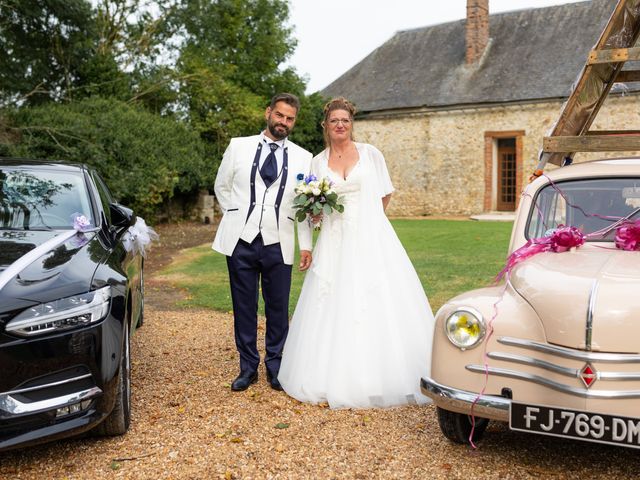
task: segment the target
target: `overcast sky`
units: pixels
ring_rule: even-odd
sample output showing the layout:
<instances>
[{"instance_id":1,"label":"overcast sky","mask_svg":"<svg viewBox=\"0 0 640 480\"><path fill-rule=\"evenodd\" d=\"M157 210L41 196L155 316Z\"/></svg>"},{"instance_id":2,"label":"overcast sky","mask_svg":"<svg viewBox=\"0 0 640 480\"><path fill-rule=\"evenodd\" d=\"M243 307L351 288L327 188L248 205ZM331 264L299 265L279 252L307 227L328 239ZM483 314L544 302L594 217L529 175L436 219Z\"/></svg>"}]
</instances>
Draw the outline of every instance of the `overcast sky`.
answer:
<instances>
[{"instance_id":1,"label":"overcast sky","mask_svg":"<svg viewBox=\"0 0 640 480\"><path fill-rule=\"evenodd\" d=\"M458 20L466 16L466 0L290 0L290 24L294 29L294 36L298 41L298 46L289 63L294 66L299 74L308 77L307 93L315 92L325 87L357 63L399 31ZM577 0L489 0L490 13L494 13L569 3L573 3Z\"/></svg>"}]
</instances>

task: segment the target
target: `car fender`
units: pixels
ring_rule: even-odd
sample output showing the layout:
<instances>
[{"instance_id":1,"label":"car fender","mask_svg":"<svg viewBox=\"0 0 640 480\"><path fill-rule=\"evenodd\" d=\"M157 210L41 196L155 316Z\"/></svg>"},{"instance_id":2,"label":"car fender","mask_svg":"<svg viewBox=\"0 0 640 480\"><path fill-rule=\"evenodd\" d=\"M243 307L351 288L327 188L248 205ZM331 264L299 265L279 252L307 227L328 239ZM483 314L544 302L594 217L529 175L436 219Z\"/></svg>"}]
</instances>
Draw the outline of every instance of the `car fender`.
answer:
<instances>
[{"instance_id":1,"label":"car fender","mask_svg":"<svg viewBox=\"0 0 640 480\"><path fill-rule=\"evenodd\" d=\"M481 391L485 384L485 376L468 370L464 367L471 364L480 365L485 364L485 354L498 346L498 338L492 330L499 324L500 336L508 336L546 342L544 330L540 319L528 303L508 284L474 290L455 297L440 308L436 315L431 367L431 375L434 380L445 385L469 391ZM455 310L469 306L483 316L486 331L483 339L474 347L463 350L451 343L446 334L445 321Z\"/></svg>"}]
</instances>

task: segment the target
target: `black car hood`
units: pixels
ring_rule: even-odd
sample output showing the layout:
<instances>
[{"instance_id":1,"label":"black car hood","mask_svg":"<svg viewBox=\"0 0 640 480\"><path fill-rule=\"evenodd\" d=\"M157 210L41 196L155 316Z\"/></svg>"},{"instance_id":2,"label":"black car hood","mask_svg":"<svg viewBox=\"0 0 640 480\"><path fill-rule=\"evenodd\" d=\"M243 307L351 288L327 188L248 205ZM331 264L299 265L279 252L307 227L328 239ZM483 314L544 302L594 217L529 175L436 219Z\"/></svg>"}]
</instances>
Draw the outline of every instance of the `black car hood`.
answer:
<instances>
[{"instance_id":1,"label":"black car hood","mask_svg":"<svg viewBox=\"0 0 640 480\"><path fill-rule=\"evenodd\" d=\"M60 232L54 231L34 231L22 230L20 231L12 230L0 231L0 274L9 266L19 258L46 241L56 236Z\"/></svg>"},{"instance_id":2,"label":"black car hood","mask_svg":"<svg viewBox=\"0 0 640 480\"><path fill-rule=\"evenodd\" d=\"M72 238L43 254L6 283L0 290L0 313L23 309L32 305L89 291L95 270L99 262L108 252L99 234L89 232ZM61 233L58 231L0 231L0 275L12 264L21 257L45 242Z\"/></svg>"}]
</instances>

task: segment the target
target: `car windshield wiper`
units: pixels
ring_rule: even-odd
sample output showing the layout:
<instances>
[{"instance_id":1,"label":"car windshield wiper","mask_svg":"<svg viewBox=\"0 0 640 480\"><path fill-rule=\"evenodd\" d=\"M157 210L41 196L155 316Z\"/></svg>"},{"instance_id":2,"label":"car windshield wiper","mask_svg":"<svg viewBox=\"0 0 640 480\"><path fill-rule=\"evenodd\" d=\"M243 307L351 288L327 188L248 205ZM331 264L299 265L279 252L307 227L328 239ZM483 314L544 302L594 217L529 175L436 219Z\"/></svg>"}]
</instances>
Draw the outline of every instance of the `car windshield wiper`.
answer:
<instances>
[{"instance_id":1,"label":"car windshield wiper","mask_svg":"<svg viewBox=\"0 0 640 480\"><path fill-rule=\"evenodd\" d=\"M608 227L604 229L600 235L603 238L622 223L630 219L640 212L640 207L638 207L626 216L618 220Z\"/></svg>"},{"instance_id":2,"label":"car windshield wiper","mask_svg":"<svg viewBox=\"0 0 640 480\"><path fill-rule=\"evenodd\" d=\"M54 229L50 227L46 226L39 226L37 227L28 227L24 228L24 230L31 231L53 231Z\"/></svg>"},{"instance_id":3,"label":"car windshield wiper","mask_svg":"<svg viewBox=\"0 0 640 480\"><path fill-rule=\"evenodd\" d=\"M2 231L21 231L19 232L28 231L54 231L55 229L45 226L20 228L12 226L2 226L0 229Z\"/></svg>"}]
</instances>

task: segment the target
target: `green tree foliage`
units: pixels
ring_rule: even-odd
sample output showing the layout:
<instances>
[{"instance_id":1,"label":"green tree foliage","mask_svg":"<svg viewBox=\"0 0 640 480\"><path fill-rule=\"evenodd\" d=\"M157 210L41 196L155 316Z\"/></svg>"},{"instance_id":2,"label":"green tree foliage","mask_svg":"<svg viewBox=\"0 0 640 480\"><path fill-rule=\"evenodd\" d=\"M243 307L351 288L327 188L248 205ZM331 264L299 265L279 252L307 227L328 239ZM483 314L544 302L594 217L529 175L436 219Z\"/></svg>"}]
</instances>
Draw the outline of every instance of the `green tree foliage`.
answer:
<instances>
[{"instance_id":1,"label":"green tree foliage","mask_svg":"<svg viewBox=\"0 0 640 480\"><path fill-rule=\"evenodd\" d=\"M304 147L314 151L323 140L317 117L308 108L315 108L318 101L314 98L306 99L304 95L305 82L292 68L280 68L295 50L296 41L292 38L290 28L285 25L289 12L288 1L281 0L181 0L169 21L184 39L179 51L177 71L181 79L179 102L194 127L206 141L214 158L218 162L231 137L253 134L265 127L264 112L274 94L287 91L300 96L303 104L294 132L294 137Z\"/></svg>"},{"instance_id":2,"label":"green tree foliage","mask_svg":"<svg viewBox=\"0 0 640 480\"><path fill-rule=\"evenodd\" d=\"M317 94L304 96L305 82L292 68L284 66L297 44L287 23L290 5L284 0L0 0L0 38L5 52L0 57L0 111L0 155L16 155L81 161L97 165L119 197L141 212L151 212L176 193L189 194L212 187L218 165L231 137L255 134L265 127L264 112L273 94L286 91L299 95L303 104L291 139L314 153L322 149L321 110L324 100Z\"/></svg>"},{"instance_id":3,"label":"green tree foliage","mask_svg":"<svg viewBox=\"0 0 640 480\"><path fill-rule=\"evenodd\" d=\"M165 52L163 45L170 31L164 17L151 14L156 9L146 0L20 0L2 0L0 4L0 41L7 53L0 57L0 103L36 104L52 100L71 100L94 95L128 100L132 98L143 99L148 94L157 93L159 87L151 88L147 79L158 77L158 72L167 72L159 62ZM167 89L168 82L166 76L160 79L160 85Z\"/></svg>"},{"instance_id":4,"label":"green tree foliage","mask_svg":"<svg viewBox=\"0 0 640 480\"><path fill-rule=\"evenodd\" d=\"M150 113L142 109L119 101L96 98L92 98L70 103L62 104L51 103L31 108L24 108L11 111L8 117L12 132L19 134L21 140L16 144L0 144L0 155L9 156L58 159L93 165L98 169L112 189L115 196L141 214L153 217L165 200L177 193L196 193L200 186L212 183L212 166L205 159L202 143L196 134L185 125Z\"/></svg>"},{"instance_id":5,"label":"green tree foliage","mask_svg":"<svg viewBox=\"0 0 640 480\"><path fill-rule=\"evenodd\" d=\"M264 99L257 95L237 85L225 77L224 66L219 67L215 70L204 65L201 58L183 55L181 60L183 81L178 94L181 106L187 113L189 122L207 144L209 153L219 160L231 137L239 136L257 132L261 127L264 121Z\"/></svg>"},{"instance_id":6,"label":"green tree foliage","mask_svg":"<svg viewBox=\"0 0 640 480\"><path fill-rule=\"evenodd\" d=\"M322 132L321 123L323 119L323 108L327 100L321 94L316 92L310 95L301 97L301 108L297 118L295 127L291 135L291 140L303 146L308 150L316 154L324 149L324 142Z\"/></svg>"},{"instance_id":7,"label":"green tree foliage","mask_svg":"<svg viewBox=\"0 0 640 480\"><path fill-rule=\"evenodd\" d=\"M84 96L97 95L141 102L151 101L147 96L154 97L160 91L167 92L171 72L161 64L162 56L169 52L163 46L172 33L166 21L167 10L163 9L160 14L151 12L158 10L156 2L145 0L94 0L95 7L93 20L96 34L93 43L93 55L87 59L81 71L80 82ZM170 102L175 96L168 96Z\"/></svg>"},{"instance_id":8,"label":"green tree foliage","mask_svg":"<svg viewBox=\"0 0 640 480\"><path fill-rule=\"evenodd\" d=\"M174 17L181 34L186 37L181 50L181 55L190 58L197 57L201 59L202 65L211 68L212 72L224 73L225 78L242 88L264 98L269 98L275 93L281 91L290 91L301 94L304 90L304 81L291 69L280 70L280 66L289 58L295 49L296 41L291 35L291 29L284 24L290 14L287 0L181 0Z\"/></svg>"},{"instance_id":9,"label":"green tree foliage","mask_svg":"<svg viewBox=\"0 0 640 480\"><path fill-rule=\"evenodd\" d=\"M3 52L0 56L0 103L6 103L12 100L36 104L65 96L75 84L78 70L86 58L91 57L91 40L94 36L91 6L87 0L3 0L0 4L0 42Z\"/></svg>"}]
</instances>

